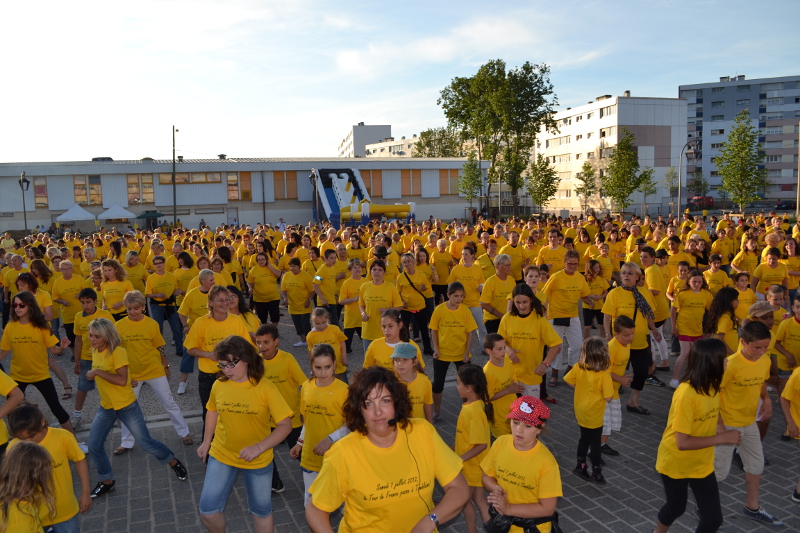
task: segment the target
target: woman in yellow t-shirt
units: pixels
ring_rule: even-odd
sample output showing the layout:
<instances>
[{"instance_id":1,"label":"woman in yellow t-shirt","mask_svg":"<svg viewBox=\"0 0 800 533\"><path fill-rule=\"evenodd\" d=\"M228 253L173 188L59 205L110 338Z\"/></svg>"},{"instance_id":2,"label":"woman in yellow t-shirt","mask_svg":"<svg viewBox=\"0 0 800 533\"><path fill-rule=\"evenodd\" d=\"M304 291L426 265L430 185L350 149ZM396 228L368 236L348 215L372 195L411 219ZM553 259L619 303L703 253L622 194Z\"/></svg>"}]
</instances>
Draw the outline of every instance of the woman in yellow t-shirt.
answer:
<instances>
[{"instance_id":1,"label":"woman in yellow t-shirt","mask_svg":"<svg viewBox=\"0 0 800 533\"><path fill-rule=\"evenodd\" d=\"M603 315L601 310L603 306L604 300L610 288L609 282L606 278L602 276L602 270L600 262L594 259L590 259L586 264L585 274L586 280L591 292L588 297L584 298L582 303L584 322L583 338L586 339L591 335L591 329L596 326L599 331L601 336L605 338L606 333L603 324Z\"/></svg>"},{"instance_id":2,"label":"woman in yellow t-shirt","mask_svg":"<svg viewBox=\"0 0 800 533\"><path fill-rule=\"evenodd\" d=\"M458 282L462 284L464 291L463 305L469 309L478 328L477 332L480 344L483 344L486 334L486 328L483 319L483 309L480 304L480 295L485 281L481 267L475 263L475 249L473 243L469 243L462 248L461 258L461 262L453 267L447 279L448 284Z\"/></svg>"},{"instance_id":3,"label":"woman in yellow t-shirt","mask_svg":"<svg viewBox=\"0 0 800 533\"><path fill-rule=\"evenodd\" d=\"M20 442L9 451L5 458L0 477L0 530L15 533L38 533L43 531L42 522L55 515L56 511L55 493L53 483L53 470L51 464L52 458L45 448L33 442Z\"/></svg>"},{"instance_id":4,"label":"woman in yellow t-shirt","mask_svg":"<svg viewBox=\"0 0 800 533\"><path fill-rule=\"evenodd\" d=\"M103 307L110 311L115 320L119 320L127 315L122 301L125 294L130 291L134 290L131 282L126 279L127 275L119 262L113 259L107 259L102 262L102 279L101 288L103 296Z\"/></svg>"},{"instance_id":5,"label":"woman in yellow t-shirt","mask_svg":"<svg viewBox=\"0 0 800 533\"><path fill-rule=\"evenodd\" d=\"M151 437L135 394L131 386L131 378L127 353L121 345L122 341L112 322L104 318L98 318L89 323L89 337L92 347L92 369L85 374L87 379L96 381L100 397L100 405L97 410L91 428L88 440L89 453L98 472L99 481L91 493L91 498L96 498L114 490L115 483L112 467L105 450L105 441L117 419L128 428L143 449L157 458L161 464L169 464L179 480L184 481L188 478L187 470L168 447Z\"/></svg>"},{"instance_id":6,"label":"woman in yellow t-shirt","mask_svg":"<svg viewBox=\"0 0 800 533\"><path fill-rule=\"evenodd\" d=\"M433 352L431 346L428 325L430 321L430 316L426 302L426 293L432 290L429 279L421 268L417 269L417 262L413 253L406 253L401 256L401 263L403 267L403 273L398 276L396 286L403 302L402 316L404 322L410 330L415 325L423 344L424 354L430 356ZM431 291L430 297L434 296Z\"/></svg>"},{"instance_id":7,"label":"woman in yellow t-shirt","mask_svg":"<svg viewBox=\"0 0 800 533\"><path fill-rule=\"evenodd\" d=\"M408 390L391 370L374 366L357 373L347 393L344 410L346 424L351 433L337 442L326 455L321 471L310 489L311 497L306 509L307 520L312 530L321 531L330 530L330 514L344 504L344 513L339 527L341 531L351 531L360 528L371 531L383 531L387 528L398 531L429 530L457 516L468 501L469 491L465 478L461 473L462 461L443 441L432 425L423 419L411 419L411 408ZM432 502L435 480L443 487L444 494L437 503ZM386 486L387 480L396 480L394 487Z\"/></svg>"},{"instance_id":8,"label":"woman in yellow t-shirt","mask_svg":"<svg viewBox=\"0 0 800 533\"><path fill-rule=\"evenodd\" d=\"M685 510L687 501L687 488L691 487L697 503L697 510L700 520L697 531L717 531L723 520L717 483L714 472L714 447L718 445L737 445L740 441L740 433L736 430L727 430L717 435L717 426L720 408L719 391L724 371L724 363L727 351L723 342L718 339L700 339L692 345L687 362L687 368L680 384L673 395L667 423L657 453L656 469L661 476L667 500L659 512L656 532L664 533Z\"/></svg>"},{"instance_id":9,"label":"woman in yellow t-shirt","mask_svg":"<svg viewBox=\"0 0 800 533\"><path fill-rule=\"evenodd\" d=\"M725 343L727 350L727 355L733 355L738 350L739 344L739 337L738 332L740 324L736 311L740 304L738 291L731 287L722 287L713 298L703 329L705 334L720 339Z\"/></svg>"},{"instance_id":10,"label":"woman in yellow t-shirt","mask_svg":"<svg viewBox=\"0 0 800 533\"><path fill-rule=\"evenodd\" d=\"M145 283L149 274L143 265L141 264L138 252L131 250L126 254L123 269L125 270L127 279L133 285L134 289L144 293L145 289Z\"/></svg>"},{"instance_id":11,"label":"woman in yellow t-shirt","mask_svg":"<svg viewBox=\"0 0 800 533\"><path fill-rule=\"evenodd\" d=\"M542 533L550 533L551 527L550 523L558 518L554 515L559 497L563 496L562 485L557 461L547 447L538 439L550 417L550 411L539 398L526 395L516 399L511 405L511 410L509 414L511 434L498 437L481 463L483 487L489 492L488 501L492 518L526 516L523 520L538 524L532 527ZM523 528L512 526L510 531L520 533Z\"/></svg>"},{"instance_id":12,"label":"woman in yellow t-shirt","mask_svg":"<svg viewBox=\"0 0 800 533\"><path fill-rule=\"evenodd\" d=\"M271 496L274 447L282 442L291 431L292 412L277 387L264 376L264 362L253 345L243 338L232 335L217 344L213 352L223 375L214 382L209 399L203 442L197 451L198 456L208 463L199 505L201 520L209 531L224 531L226 520L222 511L238 474L242 474L247 495L248 506L257 530L269 531L273 528Z\"/></svg>"},{"instance_id":13,"label":"woman in yellow t-shirt","mask_svg":"<svg viewBox=\"0 0 800 533\"><path fill-rule=\"evenodd\" d=\"M703 274L698 270L693 270L689 272L687 281L683 288L676 294L671 310L672 335L677 337L680 343L681 353L675 363L670 387L675 388L680 384L681 371L685 363L691 344L703 337L703 320L705 312L709 310L713 299Z\"/></svg>"},{"instance_id":14,"label":"woman in yellow t-shirt","mask_svg":"<svg viewBox=\"0 0 800 533\"><path fill-rule=\"evenodd\" d=\"M175 430L185 445L192 445L193 441L181 410L173 398L169 384L170 370L165 351L165 342L160 331L158 323L153 319L144 315L146 299L139 291L133 291L126 294L123 301L129 316L117 322L115 326L121 338L123 347L128 354L131 378L138 383L133 389L137 399L142 388L142 383L148 383L169 417ZM127 426L121 425L121 445L113 452L117 455L124 453L133 447L135 440Z\"/></svg>"},{"instance_id":15,"label":"woman in yellow t-shirt","mask_svg":"<svg viewBox=\"0 0 800 533\"><path fill-rule=\"evenodd\" d=\"M752 275L759 263L759 258L757 252L758 244L755 238L748 238L743 245L742 250L737 253L731 262L731 267L734 272L744 272Z\"/></svg>"},{"instance_id":16,"label":"woman in yellow t-shirt","mask_svg":"<svg viewBox=\"0 0 800 533\"><path fill-rule=\"evenodd\" d=\"M377 259L372 262L370 272L373 281L363 284L359 297L359 307L361 312L362 328L362 337L365 353L371 341L382 337L380 325L381 314L387 309L394 309L401 310L403 303L399 293L394 285L385 281L386 269L386 263L381 259Z\"/></svg>"},{"instance_id":17,"label":"woman in yellow t-shirt","mask_svg":"<svg viewBox=\"0 0 800 533\"><path fill-rule=\"evenodd\" d=\"M280 299L280 293L278 285L278 279L282 272L270 262L266 252L259 252L256 256L257 264L248 272L247 281L251 288L252 297L258 317L261 323L266 323L268 318L274 324L279 323L280 311L279 307Z\"/></svg>"},{"instance_id":18,"label":"woman in yellow t-shirt","mask_svg":"<svg viewBox=\"0 0 800 533\"><path fill-rule=\"evenodd\" d=\"M9 376L18 383L20 390L24 393L28 385L33 385L43 396L53 414L64 429L74 432L69 416L60 403L56 389L50 374L48 351L58 356L70 343L66 336L60 342L51 332L50 325L45 318L33 294L26 291L16 293L11 303L10 322L7 323L0 341L0 362L13 351L14 355L11 364Z\"/></svg>"}]
</instances>

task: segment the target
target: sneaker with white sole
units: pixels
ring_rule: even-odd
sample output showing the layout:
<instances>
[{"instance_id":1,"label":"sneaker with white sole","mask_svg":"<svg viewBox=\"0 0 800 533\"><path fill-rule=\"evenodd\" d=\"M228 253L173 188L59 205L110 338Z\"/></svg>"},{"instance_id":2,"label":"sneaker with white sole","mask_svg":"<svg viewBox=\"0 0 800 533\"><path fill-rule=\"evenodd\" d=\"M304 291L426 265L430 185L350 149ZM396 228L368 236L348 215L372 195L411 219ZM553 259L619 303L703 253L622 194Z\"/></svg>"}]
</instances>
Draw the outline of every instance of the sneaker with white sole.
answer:
<instances>
[{"instance_id":1,"label":"sneaker with white sole","mask_svg":"<svg viewBox=\"0 0 800 533\"><path fill-rule=\"evenodd\" d=\"M675 389L677 389L680 384L679 380L673 379L669 382L669 387Z\"/></svg>"},{"instance_id":2,"label":"sneaker with white sole","mask_svg":"<svg viewBox=\"0 0 800 533\"><path fill-rule=\"evenodd\" d=\"M177 392L178 395L182 395L185 394L187 387L187 383L185 382L180 382L179 385Z\"/></svg>"},{"instance_id":3,"label":"sneaker with white sole","mask_svg":"<svg viewBox=\"0 0 800 533\"><path fill-rule=\"evenodd\" d=\"M294 347L298 347L307 346L307 343L302 341L300 341L298 342L293 344Z\"/></svg>"},{"instance_id":4,"label":"sneaker with white sole","mask_svg":"<svg viewBox=\"0 0 800 533\"><path fill-rule=\"evenodd\" d=\"M79 442L78 445L82 452L86 454L87 453L89 452L89 449L86 443L82 442Z\"/></svg>"},{"instance_id":5,"label":"sneaker with white sole","mask_svg":"<svg viewBox=\"0 0 800 533\"><path fill-rule=\"evenodd\" d=\"M70 420L75 431L78 431L81 425L81 417L72 416Z\"/></svg>"},{"instance_id":6,"label":"sneaker with white sole","mask_svg":"<svg viewBox=\"0 0 800 533\"><path fill-rule=\"evenodd\" d=\"M768 513L761 507L754 511L745 506L744 505L743 510L744 516L759 522L772 525L779 526L783 525L782 521L774 517Z\"/></svg>"}]
</instances>

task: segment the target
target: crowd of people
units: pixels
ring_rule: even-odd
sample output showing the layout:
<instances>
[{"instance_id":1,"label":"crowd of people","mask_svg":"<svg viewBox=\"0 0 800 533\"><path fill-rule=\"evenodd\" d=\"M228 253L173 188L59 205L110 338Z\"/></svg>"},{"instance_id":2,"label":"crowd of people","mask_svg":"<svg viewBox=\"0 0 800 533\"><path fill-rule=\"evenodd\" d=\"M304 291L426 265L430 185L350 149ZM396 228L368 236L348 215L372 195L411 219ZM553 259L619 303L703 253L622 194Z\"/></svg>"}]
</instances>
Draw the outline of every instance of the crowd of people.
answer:
<instances>
[{"instance_id":1,"label":"crowd of people","mask_svg":"<svg viewBox=\"0 0 800 533\"><path fill-rule=\"evenodd\" d=\"M285 490L272 450L284 442L302 470L307 522L313 531L331 531L330 514L344 507L339 531L380 531L387 522L404 531L430 531L463 512L467 530L560 532L556 507L562 492L559 465L540 438L561 385L574 387L573 411L580 432L573 474L590 484L605 485L603 456L620 455L608 441L622 425L621 391L628 393L626 412L650 416L641 399L646 385L675 389L655 463L667 496L654 530L663 533L686 511L688 486L696 497L697 532L716 532L723 520L717 483L728 475L732 461L742 466L747 484L742 514L763 524L782 524L759 504L759 487L765 461L762 445L772 416L771 391L779 396L783 415L781 440L800 439L800 296L800 224L764 213L753 217L613 218L544 218L410 223L382 221L356 227L263 225L129 232L67 233L57 239L46 232L0 242L4 307L0 362L12 353L10 372L0 371L1 416L0 436L0 531L78 532L78 516L116 485L105 444L117 420L123 431L114 455L126 454L137 442L183 481L188 471L167 446L151 437L137 399L144 383L152 388L184 446L196 444L169 385L171 348L180 362L177 395L197 394L204 423L197 455L207 464L198 513L209 532L225 532L225 506L236 478L241 473L256 531L273 531L272 494ZM462 403L452 447L436 431L451 362L456 370L455 392ZM87 396L96 388L100 401L85 444L76 440ZM285 310L299 338L288 351L281 348L278 324ZM49 427L40 407L24 400L29 385L36 386L60 428ZM75 392L56 358L70 353L78 380ZM357 334L363 351L363 369L350 364ZM80 479L81 495L73 493L71 461ZM472 363L478 345L489 359L483 366ZM86 454L90 455L98 482L92 488ZM307 359L312 375L305 375L297 359ZM800 504L800 481L790 498ZM162 337L165 325L171 330L171 345ZM63 406L75 395L72 415ZM65 391L59 397L51 372ZM444 494L433 500L435 481Z\"/></svg>"}]
</instances>

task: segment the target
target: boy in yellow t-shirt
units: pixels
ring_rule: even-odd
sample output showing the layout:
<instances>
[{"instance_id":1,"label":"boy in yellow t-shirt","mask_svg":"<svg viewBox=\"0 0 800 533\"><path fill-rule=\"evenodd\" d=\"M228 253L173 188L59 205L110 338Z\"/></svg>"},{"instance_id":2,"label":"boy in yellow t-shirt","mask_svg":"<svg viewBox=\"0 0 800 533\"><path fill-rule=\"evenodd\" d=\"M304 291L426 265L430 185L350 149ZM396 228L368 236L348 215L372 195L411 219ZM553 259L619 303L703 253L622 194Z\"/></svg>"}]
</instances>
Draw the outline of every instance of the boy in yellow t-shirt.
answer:
<instances>
[{"instance_id":1,"label":"boy in yellow t-shirt","mask_svg":"<svg viewBox=\"0 0 800 533\"><path fill-rule=\"evenodd\" d=\"M483 368L487 380L488 394L494 410L494 420L491 426L491 433L495 438L512 433L507 416L510 411L510 406L516 398L516 394L523 394L525 386L515 381L513 365L510 359L506 354L507 346L503 337L496 333L489 333L484 342L484 350L490 358Z\"/></svg>"},{"instance_id":2,"label":"boy in yellow t-shirt","mask_svg":"<svg viewBox=\"0 0 800 533\"><path fill-rule=\"evenodd\" d=\"M609 371L613 384L614 393L611 401L606 403L603 424L600 449L601 453L611 456L618 456L619 452L611 448L607 443L612 431L621 431L621 406L619 389L623 385L628 386L632 380L632 375L625 375L630 357L630 345L635 334L635 322L631 318L620 314L613 323L614 336L608 344L608 348L610 359Z\"/></svg>"},{"instance_id":3,"label":"boy in yellow t-shirt","mask_svg":"<svg viewBox=\"0 0 800 533\"><path fill-rule=\"evenodd\" d=\"M732 287L733 284L728 274L721 269L722 263L722 259L720 255L716 254L712 254L709 259L709 270L703 271L703 277L705 278L708 288L712 295L716 295L719 290L723 287Z\"/></svg>"}]
</instances>

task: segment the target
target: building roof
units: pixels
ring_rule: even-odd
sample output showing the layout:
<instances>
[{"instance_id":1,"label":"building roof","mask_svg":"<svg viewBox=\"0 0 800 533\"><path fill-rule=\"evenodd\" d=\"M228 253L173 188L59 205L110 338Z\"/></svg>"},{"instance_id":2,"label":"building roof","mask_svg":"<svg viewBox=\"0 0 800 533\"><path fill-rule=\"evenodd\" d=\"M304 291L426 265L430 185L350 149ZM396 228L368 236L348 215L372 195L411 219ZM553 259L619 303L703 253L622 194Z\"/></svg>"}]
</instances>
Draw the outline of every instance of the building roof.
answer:
<instances>
[{"instance_id":1,"label":"building roof","mask_svg":"<svg viewBox=\"0 0 800 533\"><path fill-rule=\"evenodd\" d=\"M366 158L315 157L277 158L265 158L251 157L237 158L229 157L225 159L214 158L210 159L184 159L176 162L182 164L188 163L193 164L260 163L300 163L305 162L318 163L342 163L346 162L355 163L366 160ZM68 161L38 162L4 162L0 165L50 166L55 165L80 165L95 164L99 165L164 164L171 164L173 159L142 159L140 160ZM436 161L467 161L463 158L419 158L419 160ZM370 164L382 161L397 163L397 158L371 158L367 159Z\"/></svg>"}]
</instances>

